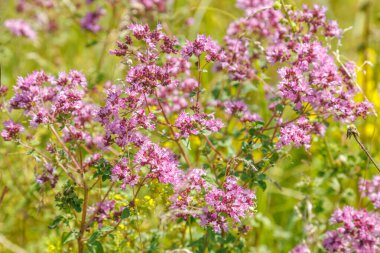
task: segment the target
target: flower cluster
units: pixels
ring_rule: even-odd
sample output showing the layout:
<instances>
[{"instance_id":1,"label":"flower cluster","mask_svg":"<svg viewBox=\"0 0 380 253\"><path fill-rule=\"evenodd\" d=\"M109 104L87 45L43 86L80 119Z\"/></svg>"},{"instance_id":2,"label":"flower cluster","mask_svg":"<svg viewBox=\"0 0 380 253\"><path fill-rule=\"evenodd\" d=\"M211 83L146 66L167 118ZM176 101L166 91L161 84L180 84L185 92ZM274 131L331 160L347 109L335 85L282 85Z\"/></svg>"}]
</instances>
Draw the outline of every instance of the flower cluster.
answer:
<instances>
[{"instance_id":1,"label":"flower cluster","mask_svg":"<svg viewBox=\"0 0 380 253\"><path fill-rule=\"evenodd\" d=\"M296 60L292 62L291 66L282 68L278 70L281 80L278 87L280 97L292 102L298 110L302 108L305 103L311 105L314 111L325 117L333 116L336 120L347 121L353 121L359 117L366 117L369 113L371 106L368 102L358 103L354 101L354 96L357 91L356 86L352 86L350 82L347 84L343 82L343 77L347 72L343 73L344 67L338 68L334 61L333 56L329 55L326 49L318 42L310 43L307 42L297 45L293 49L297 56ZM349 73L351 77L355 73Z\"/></svg>"},{"instance_id":2,"label":"flower cluster","mask_svg":"<svg viewBox=\"0 0 380 253\"><path fill-rule=\"evenodd\" d=\"M283 146L289 145L291 144L298 148L302 146L306 149L310 149L311 139L310 133L316 133L320 135L324 135L324 126L316 122L314 124L310 123L308 119L304 117L302 117L295 122L287 124L280 129L280 139L278 143L277 142L277 147L280 148Z\"/></svg>"},{"instance_id":3,"label":"flower cluster","mask_svg":"<svg viewBox=\"0 0 380 253\"><path fill-rule=\"evenodd\" d=\"M94 217L94 221L96 221L97 222L99 227L102 227L103 225L103 221L110 219L115 211L116 201L114 200L110 200L108 201L104 201L100 202L93 206L89 207L89 214Z\"/></svg>"},{"instance_id":4,"label":"flower cluster","mask_svg":"<svg viewBox=\"0 0 380 253\"><path fill-rule=\"evenodd\" d=\"M245 217L247 213L252 211L254 206L254 201L256 197L254 192L239 186L235 177L227 177L223 186L223 189L212 188L205 196L205 200L207 204L201 216L201 225L208 225L213 227L215 231L219 232L227 230L226 216L231 218L237 223L241 222L241 218Z\"/></svg>"},{"instance_id":5,"label":"flower cluster","mask_svg":"<svg viewBox=\"0 0 380 253\"><path fill-rule=\"evenodd\" d=\"M11 32L15 35L19 37L25 37L34 40L36 39L36 33L33 29L26 21L19 19L9 19L4 22L5 27Z\"/></svg>"},{"instance_id":6,"label":"flower cluster","mask_svg":"<svg viewBox=\"0 0 380 253\"><path fill-rule=\"evenodd\" d=\"M298 245L289 252L290 253L311 253L311 252L307 245L305 244L300 244Z\"/></svg>"},{"instance_id":7,"label":"flower cluster","mask_svg":"<svg viewBox=\"0 0 380 253\"><path fill-rule=\"evenodd\" d=\"M128 167L128 159L124 158L112 168L112 179L113 181L120 180L124 183L121 186L122 189L125 189L127 185L129 185L133 186L137 184L139 180L139 176L137 175L133 175Z\"/></svg>"},{"instance_id":8,"label":"flower cluster","mask_svg":"<svg viewBox=\"0 0 380 253\"><path fill-rule=\"evenodd\" d=\"M200 200L199 195L202 191L208 189L208 184L203 177L207 174L203 169L190 169L187 173L182 179L180 183L175 186L175 192L171 199L172 203L171 208L179 211L179 216L184 218L188 217L186 212L189 210L189 207L196 206L200 204Z\"/></svg>"},{"instance_id":9,"label":"flower cluster","mask_svg":"<svg viewBox=\"0 0 380 253\"><path fill-rule=\"evenodd\" d=\"M19 133L24 131L24 127L20 124L14 122L10 120L8 121L6 121L2 124L4 124L4 128L2 132L1 131L1 136L5 141L9 141L16 138L17 137Z\"/></svg>"},{"instance_id":10,"label":"flower cluster","mask_svg":"<svg viewBox=\"0 0 380 253\"><path fill-rule=\"evenodd\" d=\"M376 252L379 250L380 240L380 217L375 213L368 212L364 210L356 210L351 207L347 206L342 209L339 209L334 212L330 220L331 224L338 224L339 226L336 230L328 231L324 240L323 245L328 252L356 252L360 253L371 252Z\"/></svg>"},{"instance_id":11,"label":"flower cluster","mask_svg":"<svg viewBox=\"0 0 380 253\"><path fill-rule=\"evenodd\" d=\"M98 32L101 30L101 26L98 24L99 20L105 13L104 9L100 8L97 9L97 10L89 12L81 19L80 24L83 29L90 31L94 33Z\"/></svg>"},{"instance_id":12,"label":"flower cluster","mask_svg":"<svg viewBox=\"0 0 380 253\"><path fill-rule=\"evenodd\" d=\"M224 57L224 53L218 43L205 35L199 34L195 40L193 41L187 41L186 45L182 48L181 54L186 58L190 57L194 54L197 58L198 57L203 53L205 53L205 58L207 62L214 61L222 61Z\"/></svg>"},{"instance_id":13,"label":"flower cluster","mask_svg":"<svg viewBox=\"0 0 380 253\"><path fill-rule=\"evenodd\" d=\"M198 169L194 169L189 171L183 181L175 187L176 193L171 197L173 203L171 207L179 212L178 216L181 217L186 218L190 215L199 219L202 226L211 226L215 232L219 233L228 231L229 228L228 223L230 219L235 224L239 224L244 217L253 210L256 198L255 193L248 189L242 187L237 184L237 178L233 177L227 177L223 185L222 190L205 181L204 177L206 174L204 170ZM203 206L201 212L189 212L192 208ZM203 195L203 199L199 197Z\"/></svg>"},{"instance_id":14,"label":"flower cluster","mask_svg":"<svg viewBox=\"0 0 380 253\"><path fill-rule=\"evenodd\" d=\"M136 2L142 4L147 12L148 11L156 10L159 12L165 12L167 7L167 0L132 0L132 2Z\"/></svg>"},{"instance_id":15,"label":"flower cluster","mask_svg":"<svg viewBox=\"0 0 380 253\"><path fill-rule=\"evenodd\" d=\"M185 138L189 137L190 134L194 135L198 135L202 130L206 130L212 132L217 132L225 125L219 120L214 118L213 114L197 113L193 115L190 115L185 112L181 112L176 121L174 126L181 132L176 134L176 138L184 137Z\"/></svg>"},{"instance_id":16,"label":"flower cluster","mask_svg":"<svg viewBox=\"0 0 380 253\"><path fill-rule=\"evenodd\" d=\"M273 7L273 1L256 0L258 1L237 1L237 6L246 12L244 17L230 24L225 39L224 51L226 56L221 65L220 70L227 70L232 80L259 80L268 86L265 81L256 75L255 62L259 63L266 60L272 66L276 66L280 80L277 86L268 90L268 99L272 99L283 105L290 105L297 114L301 114L303 121L310 121L309 114L317 115L322 120L331 117L338 121L351 122L360 117L364 118L370 114L372 106L368 101L358 102L355 97L359 91L355 83L355 66L349 62L343 64L335 60L331 47L320 42L319 36L322 35L330 39L342 37L342 32L335 21L326 20L326 9L316 5L312 8L304 6L302 11L294 11L285 6L281 9ZM310 146L311 134L319 131L310 131L315 127L309 126L298 127L292 120L287 127L288 122L284 123L280 135L279 147L286 145L293 142L298 146ZM279 113L274 115L277 122L284 122ZM252 36L256 39L256 45L250 44ZM231 113L228 107L226 112ZM314 128L320 128L320 124ZM263 47L256 47L263 44ZM231 107L231 103L226 105Z\"/></svg>"},{"instance_id":17,"label":"flower cluster","mask_svg":"<svg viewBox=\"0 0 380 253\"><path fill-rule=\"evenodd\" d=\"M372 180L368 180L360 179L359 184L359 192L360 190L362 196L364 197L368 197L373 204L376 209L380 209L380 176L374 176Z\"/></svg>"},{"instance_id":18,"label":"flower cluster","mask_svg":"<svg viewBox=\"0 0 380 253\"><path fill-rule=\"evenodd\" d=\"M149 171L147 177L152 178L156 178L162 183L169 183L176 186L181 179L183 174L182 170L179 169L178 162L175 157L175 156L169 149L161 148L157 144L147 141L146 141L135 155L134 163L139 166L144 166L148 167Z\"/></svg>"},{"instance_id":19,"label":"flower cluster","mask_svg":"<svg viewBox=\"0 0 380 253\"><path fill-rule=\"evenodd\" d=\"M46 163L44 167L44 172L36 177L36 182L39 184L43 184L47 182L49 182L51 187L54 188L56 185L58 181L58 176L55 171L54 167L51 164L47 163Z\"/></svg>"},{"instance_id":20,"label":"flower cluster","mask_svg":"<svg viewBox=\"0 0 380 253\"><path fill-rule=\"evenodd\" d=\"M46 74L42 71L37 71L24 78L20 77L14 87L14 96L10 99L9 104L10 110L20 109L23 110L25 115L29 118L30 126L34 128L40 125L55 124L62 124L63 141L67 142L80 140L84 141L87 146L102 146L102 141L93 131L90 133L87 128L92 124L96 113L96 106L92 103L84 100L85 96L88 92L87 87L87 81L83 74L75 70L73 70L68 73L60 73L57 78Z\"/></svg>"}]
</instances>

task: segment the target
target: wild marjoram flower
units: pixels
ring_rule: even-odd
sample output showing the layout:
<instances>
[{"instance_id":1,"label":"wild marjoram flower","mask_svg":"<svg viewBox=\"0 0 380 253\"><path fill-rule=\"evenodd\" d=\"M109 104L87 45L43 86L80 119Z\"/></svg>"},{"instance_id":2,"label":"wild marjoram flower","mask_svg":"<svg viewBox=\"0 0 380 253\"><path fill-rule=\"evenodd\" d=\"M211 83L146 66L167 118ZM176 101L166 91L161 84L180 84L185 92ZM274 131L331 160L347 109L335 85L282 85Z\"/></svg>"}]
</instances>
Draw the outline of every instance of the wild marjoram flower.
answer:
<instances>
[{"instance_id":1,"label":"wild marjoram flower","mask_svg":"<svg viewBox=\"0 0 380 253\"><path fill-rule=\"evenodd\" d=\"M293 249L290 251L288 252L291 253L311 253L311 252L307 245L305 244L300 244L298 245Z\"/></svg>"},{"instance_id":2,"label":"wild marjoram flower","mask_svg":"<svg viewBox=\"0 0 380 253\"><path fill-rule=\"evenodd\" d=\"M244 219L253 213L256 203L255 191L249 188L260 184L263 189L265 173L279 158L278 151L288 145L310 149L313 134L321 135L325 134L324 120L328 118L343 122L351 122L370 114L371 103L367 102L355 102L354 97L359 92L355 85L355 71L351 63L339 64L334 58L329 44L323 44L319 39L320 34L331 39L343 36L336 23L326 20L325 9L317 6L311 9L307 7L300 11L273 9L271 0L238 1L237 6L244 9L246 16L230 24L222 46L209 36L198 34L194 40L188 40L182 45L176 37L167 35L160 24L154 30L143 24L130 24L123 39L116 42L116 48L109 53L124 59L126 73L124 80L119 83L108 83L105 89L105 101L96 104L91 98L96 89L90 89L83 74L75 69L55 77L38 70L25 77L19 77L8 105L10 110L22 110L28 119L31 129L43 126L53 135L41 152L36 152L39 161L43 161L44 169L36 178L38 184L49 182L52 188L58 185L61 178L70 179L67 187L75 198L75 211L81 213L76 236L79 252L83 252L88 233L96 222L99 227L108 222L114 228L101 236L111 234L132 211L139 213L136 207L138 195L143 187L149 188L154 184L165 185L170 193L170 210L177 214L172 217L189 221L196 217L202 227L210 227L217 233L225 234L229 229L239 228L245 232ZM331 252L350 246L354 249L375 249L378 242L378 218L375 214L344 208L333 215L332 223L343 223L344 226L328 233L324 245ZM255 113L255 99L246 98L248 85L261 85L267 94L270 120ZM5 141L17 140L21 144L19 135L24 129L23 125L6 120L1 135ZM213 63L213 70L225 77L208 93L201 77ZM82 19L82 27L93 32L99 31L100 27L97 22L102 13L98 10ZM279 83L272 86L260 77L264 71L263 62L278 71ZM108 195L115 191L128 192L130 199L123 199L123 208L115 210L117 205ZM97 185L108 187L100 202L92 203L92 188ZM163 10L165 1L139 1L148 9ZM285 106L296 116L288 121L283 114ZM75 187L82 189L83 199L76 197ZM253 152L262 152L262 160L256 161ZM306 248L301 245L292 252L307 252ZM231 142L239 142L239 151L232 146ZM55 171L59 169L66 173L66 178ZM231 122L238 122L231 133ZM214 96L212 101L205 96L210 93ZM191 145L196 146L196 152L191 151ZM190 143L194 138L199 144ZM289 18L292 22L280 22ZM369 193L369 187L362 190Z\"/></svg>"},{"instance_id":3,"label":"wild marjoram flower","mask_svg":"<svg viewBox=\"0 0 380 253\"><path fill-rule=\"evenodd\" d=\"M368 197L369 199L373 204L373 205L376 209L380 209L380 176L376 175L377 176L374 176L372 180L368 180L360 179L359 184L359 190L362 196L364 197Z\"/></svg>"},{"instance_id":4,"label":"wild marjoram flower","mask_svg":"<svg viewBox=\"0 0 380 253\"><path fill-rule=\"evenodd\" d=\"M365 211L366 210L356 210L348 206L341 209L336 210L330 219L330 224L336 224L339 226L336 230L328 231L324 240L323 244L327 252L355 252L359 253L378 252L380 243L380 218L378 214Z\"/></svg>"},{"instance_id":5,"label":"wild marjoram flower","mask_svg":"<svg viewBox=\"0 0 380 253\"><path fill-rule=\"evenodd\" d=\"M4 22L5 27L8 29L9 29L10 32L19 37L25 37L35 41L36 38L36 34L32 27L25 21L21 19L9 19Z\"/></svg>"}]
</instances>

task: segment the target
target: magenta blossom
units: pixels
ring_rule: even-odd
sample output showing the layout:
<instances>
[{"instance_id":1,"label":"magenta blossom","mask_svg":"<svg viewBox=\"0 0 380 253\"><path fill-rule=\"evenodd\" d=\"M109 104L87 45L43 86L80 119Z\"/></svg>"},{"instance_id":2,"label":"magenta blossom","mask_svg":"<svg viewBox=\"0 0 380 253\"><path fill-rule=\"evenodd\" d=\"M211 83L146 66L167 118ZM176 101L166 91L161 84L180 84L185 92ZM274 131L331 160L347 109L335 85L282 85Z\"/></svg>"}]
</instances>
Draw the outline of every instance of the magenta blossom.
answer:
<instances>
[{"instance_id":1,"label":"magenta blossom","mask_svg":"<svg viewBox=\"0 0 380 253\"><path fill-rule=\"evenodd\" d=\"M2 132L1 133L2 138L6 141L9 141L16 138L17 137L19 133L24 131L24 127L20 124L14 122L10 120L4 122L4 128Z\"/></svg>"},{"instance_id":2,"label":"magenta blossom","mask_svg":"<svg viewBox=\"0 0 380 253\"><path fill-rule=\"evenodd\" d=\"M36 33L30 25L25 21L21 19L9 19L4 22L5 27L10 31L10 32L19 37L25 37L34 40L36 39Z\"/></svg>"}]
</instances>

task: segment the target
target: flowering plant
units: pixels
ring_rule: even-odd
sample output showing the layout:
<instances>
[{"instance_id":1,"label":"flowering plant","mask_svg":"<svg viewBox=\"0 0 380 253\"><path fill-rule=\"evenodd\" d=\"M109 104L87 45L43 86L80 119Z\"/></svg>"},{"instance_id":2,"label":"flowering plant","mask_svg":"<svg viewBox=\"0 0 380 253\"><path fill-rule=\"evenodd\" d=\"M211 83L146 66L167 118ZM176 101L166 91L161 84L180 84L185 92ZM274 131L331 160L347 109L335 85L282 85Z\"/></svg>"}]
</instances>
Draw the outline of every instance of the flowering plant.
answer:
<instances>
[{"instance_id":1,"label":"flowering plant","mask_svg":"<svg viewBox=\"0 0 380 253\"><path fill-rule=\"evenodd\" d=\"M159 219L159 227L184 226L182 235L175 238L171 249L188 248L202 252L209 250L231 251L238 247L242 252L247 245L237 237L250 233L260 197L256 191L264 191L269 183L277 185L269 175L269 171L283 162L292 148L311 152L313 142L324 138L329 122L350 123L376 114L371 103L363 95L356 81L356 65L350 61L343 61L335 51L334 45L340 43L344 33L337 23L326 18L326 9L317 5L297 10L281 1L262 0L252 1L237 0L237 7L245 11L244 16L230 23L222 42L200 33L191 39L172 35L166 23L153 25L136 22L133 15L147 22L150 15L164 15L168 10L167 1L131 1L142 8L143 13L133 14L127 25L121 27L117 41L109 52L111 57L119 58L122 78L104 82L87 78L81 71L73 70L53 75L41 69L19 78L2 106L8 119L4 121L1 136L5 142L13 141L20 148L26 149L36 162L35 179L38 190L53 194L56 214L48 228L61 232L60 248L75 248L79 252L101 252L126 247L131 251L157 251L158 238L163 235L146 225L145 219ZM330 221L344 226L326 233L323 246L328 252L346 252L347 248L360 252L376 252L379 244L378 217L375 213L344 207L335 211ZM105 8L99 6L85 13L77 24L88 33L95 34L102 31L101 18L108 15ZM39 34L23 19L10 19L3 23L10 33L38 43ZM373 182L361 181L360 191L378 207L377 192L378 184L375 177ZM33 11L29 5L36 4L54 12L54 1L19 1L17 9ZM124 7L121 1L107 1L112 14L111 19L116 19L118 8ZM292 252L310 252L308 245L319 245L312 241L299 244ZM100 71L107 43L103 49L96 71ZM1 86L0 95L5 97L7 93L5 86ZM195 240L192 233L202 234ZM49 28L56 27L51 19ZM16 112L22 112L22 116L15 117ZM156 214L148 213L154 207ZM86 5L91 6L93 1L87 1ZM32 142L38 138L38 146Z\"/></svg>"}]
</instances>

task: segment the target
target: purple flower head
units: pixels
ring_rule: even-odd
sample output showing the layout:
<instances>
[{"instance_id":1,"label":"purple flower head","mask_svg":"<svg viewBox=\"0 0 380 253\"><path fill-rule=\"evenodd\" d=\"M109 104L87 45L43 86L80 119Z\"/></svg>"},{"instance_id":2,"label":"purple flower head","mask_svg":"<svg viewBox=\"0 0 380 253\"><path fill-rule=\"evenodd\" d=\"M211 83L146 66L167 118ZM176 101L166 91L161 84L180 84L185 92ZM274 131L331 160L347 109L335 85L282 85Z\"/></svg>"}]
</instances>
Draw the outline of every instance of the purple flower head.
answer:
<instances>
[{"instance_id":1,"label":"purple flower head","mask_svg":"<svg viewBox=\"0 0 380 253\"><path fill-rule=\"evenodd\" d=\"M297 245L297 246L290 251L288 252L291 253L311 253L311 252L307 245L302 243L302 244Z\"/></svg>"},{"instance_id":2,"label":"purple flower head","mask_svg":"<svg viewBox=\"0 0 380 253\"><path fill-rule=\"evenodd\" d=\"M44 167L44 172L36 177L36 182L39 184L43 184L49 181L51 188L55 188L56 185L58 181L58 176L55 172L55 170L53 166L51 164L47 163L46 163Z\"/></svg>"},{"instance_id":3,"label":"purple flower head","mask_svg":"<svg viewBox=\"0 0 380 253\"><path fill-rule=\"evenodd\" d=\"M166 10L166 8L167 0L133 0L136 1L143 5L146 10L149 11L156 10L160 12L165 12Z\"/></svg>"},{"instance_id":4,"label":"purple flower head","mask_svg":"<svg viewBox=\"0 0 380 253\"><path fill-rule=\"evenodd\" d=\"M205 226L208 225L213 227L216 233L217 232L227 231L228 227L224 216L220 215L222 214L226 215L231 218L235 223L239 223L245 216L253 210L254 206L254 202L256 198L255 193L249 190L239 186L236 178L231 176L226 178L225 182L222 189L212 188L205 194L205 199L207 206L204 210L204 212L201 216L201 225Z\"/></svg>"},{"instance_id":5,"label":"purple flower head","mask_svg":"<svg viewBox=\"0 0 380 253\"><path fill-rule=\"evenodd\" d=\"M130 185L133 186L137 184L139 180L139 176L132 173L128 166L128 159L124 158L112 168L112 181L121 180L123 183L121 187L122 189L126 189L126 185Z\"/></svg>"},{"instance_id":6,"label":"purple flower head","mask_svg":"<svg viewBox=\"0 0 380 253\"><path fill-rule=\"evenodd\" d=\"M175 124L174 126L181 132L176 134L176 138L184 137L185 138L189 137L189 135L198 135L200 132L200 130L206 130L212 132L218 132L224 125L219 119L215 119L213 114L197 113L193 115L190 115L183 111L182 111L176 120Z\"/></svg>"},{"instance_id":7,"label":"purple flower head","mask_svg":"<svg viewBox=\"0 0 380 253\"><path fill-rule=\"evenodd\" d=\"M10 120L3 122L4 127L3 131L1 133L2 138L6 141L10 141L18 136L19 133L24 131L24 127L20 124L14 122Z\"/></svg>"},{"instance_id":8,"label":"purple flower head","mask_svg":"<svg viewBox=\"0 0 380 253\"><path fill-rule=\"evenodd\" d=\"M6 96L7 92L8 92L8 87L0 84L0 97Z\"/></svg>"},{"instance_id":9,"label":"purple flower head","mask_svg":"<svg viewBox=\"0 0 380 253\"><path fill-rule=\"evenodd\" d=\"M329 252L355 252L359 253L378 252L380 243L380 218L378 214L365 211L366 210L356 210L351 207L347 206L342 209L338 209L335 211L330 219L331 224L337 224L339 228L327 232L323 244L325 249Z\"/></svg>"},{"instance_id":10,"label":"purple flower head","mask_svg":"<svg viewBox=\"0 0 380 253\"><path fill-rule=\"evenodd\" d=\"M173 153L169 149L163 148L154 143L148 141L143 144L139 150L135 155L134 159L134 163L142 167L145 166L150 170L148 177L152 178L156 178L162 183L170 184L174 185L178 184L183 176L183 172L178 168L178 162Z\"/></svg>"},{"instance_id":11,"label":"purple flower head","mask_svg":"<svg viewBox=\"0 0 380 253\"><path fill-rule=\"evenodd\" d=\"M360 179L359 184L359 190L361 194L363 197L367 197L373 204L376 209L380 209L380 176L376 175L377 176L374 176L372 180L368 180Z\"/></svg>"},{"instance_id":12,"label":"purple flower head","mask_svg":"<svg viewBox=\"0 0 380 253\"><path fill-rule=\"evenodd\" d=\"M99 24L99 21L102 15L103 16L105 14L105 10L101 8L98 8L97 10L90 12L89 12L81 19L80 24L82 28L91 32L95 33L99 32L102 28Z\"/></svg>"},{"instance_id":13,"label":"purple flower head","mask_svg":"<svg viewBox=\"0 0 380 253\"><path fill-rule=\"evenodd\" d=\"M36 34L35 32L29 24L25 21L21 19L9 19L4 22L5 27L10 31L10 32L19 37L25 37L34 40L36 39Z\"/></svg>"},{"instance_id":14,"label":"purple flower head","mask_svg":"<svg viewBox=\"0 0 380 253\"><path fill-rule=\"evenodd\" d=\"M177 134L176 138L182 137L187 138L191 134L195 135L199 134L199 130L197 128L196 121L195 121L193 116L190 115L183 111L180 114L176 120L174 125L180 132L181 133Z\"/></svg>"},{"instance_id":15,"label":"purple flower head","mask_svg":"<svg viewBox=\"0 0 380 253\"><path fill-rule=\"evenodd\" d=\"M243 122L254 122L261 121L263 120L260 115L259 115L256 113L252 113L248 111L243 114L243 116L239 119Z\"/></svg>"},{"instance_id":16,"label":"purple flower head","mask_svg":"<svg viewBox=\"0 0 380 253\"><path fill-rule=\"evenodd\" d=\"M236 114L240 113L245 112L248 110L248 106L247 105L244 101L240 100L236 100L238 101L226 101L224 102L225 112L230 115Z\"/></svg>"},{"instance_id":17,"label":"purple flower head","mask_svg":"<svg viewBox=\"0 0 380 253\"><path fill-rule=\"evenodd\" d=\"M172 203L171 208L176 210L180 214L177 216L185 218L189 215L186 211L197 204L200 200L199 195L202 191L207 189L208 185L203 177L207 174L203 169L192 169L187 172L187 174L182 176L182 180L178 184L174 186L175 192L171 198Z\"/></svg>"},{"instance_id":18,"label":"purple flower head","mask_svg":"<svg viewBox=\"0 0 380 253\"><path fill-rule=\"evenodd\" d=\"M196 39L192 42L191 41L187 41L186 45L182 49L181 54L182 52L183 57L188 58L194 55L198 57L203 53L205 53L205 57L206 61L220 61L224 59L224 53L221 48L219 44L215 41L210 38L212 37L208 37L202 34L198 34Z\"/></svg>"},{"instance_id":19,"label":"purple flower head","mask_svg":"<svg viewBox=\"0 0 380 253\"><path fill-rule=\"evenodd\" d=\"M89 207L89 214L94 216L94 219L97 223L98 221L98 226L101 227L103 226L103 221L108 219L112 218L113 211L115 211L116 200L106 200L106 201L100 202L99 201L96 205Z\"/></svg>"},{"instance_id":20,"label":"purple flower head","mask_svg":"<svg viewBox=\"0 0 380 253\"><path fill-rule=\"evenodd\" d=\"M280 148L287 145L293 144L296 148L303 146L307 149L311 148L310 147L311 140L310 131L312 130L312 126L308 121L306 118L303 117L299 119L294 123L290 123L280 129L280 139L278 143L277 142L277 147Z\"/></svg>"},{"instance_id":21,"label":"purple flower head","mask_svg":"<svg viewBox=\"0 0 380 253\"><path fill-rule=\"evenodd\" d=\"M236 6L241 9L244 10L248 14L246 15L250 15L258 10L262 8L270 7L272 6L274 1L272 0L237 0L236 2Z\"/></svg>"}]
</instances>

